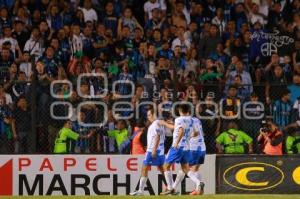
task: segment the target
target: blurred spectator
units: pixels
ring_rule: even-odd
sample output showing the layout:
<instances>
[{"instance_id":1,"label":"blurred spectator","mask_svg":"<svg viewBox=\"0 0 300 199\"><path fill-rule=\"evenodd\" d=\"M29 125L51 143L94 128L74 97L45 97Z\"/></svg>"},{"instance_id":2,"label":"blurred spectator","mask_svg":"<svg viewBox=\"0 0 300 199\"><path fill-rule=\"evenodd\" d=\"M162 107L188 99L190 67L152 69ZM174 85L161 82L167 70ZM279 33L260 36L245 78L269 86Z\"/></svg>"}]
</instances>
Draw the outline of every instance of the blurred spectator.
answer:
<instances>
[{"instance_id":1,"label":"blurred spectator","mask_svg":"<svg viewBox=\"0 0 300 199\"><path fill-rule=\"evenodd\" d=\"M152 11L157 8L163 11L163 15L164 17L166 13L165 13L167 9L165 2L165 0L149 0L145 2L144 7L145 17L145 21L149 19L150 21L153 18Z\"/></svg>"},{"instance_id":2,"label":"blurred spectator","mask_svg":"<svg viewBox=\"0 0 300 199\"><path fill-rule=\"evenodd\" d=\"M275 101L274 103L273 110L273 121L281 128L291 123L292 121L292 113L293 105L291 101L290 100L290 95L291 97L290 91L286 89L287 90L282 91L282 93L280 99Z\"/></svg>"},{"instance_id":3,"label":"blurred spectator","mask_svg":"<svg viewBox=\"0 0 300 199\"><path fill-rule=\"evenodd\" d=\"M292 103L296 103L295 102L298 98L299 96L300 98L300 74L296 73L293 76L293 83L288 86L289 92L290 90L291 95L290 99Z\"/></svg>"},{"instance_id":4,"label":"blurred spectator","mask_svg":"<svg viewBox=\"0 0 300 199\"><path fill-rule=\"evenodd\" d=\"M83 1L83 5L82 9L80 6L80 8L83 12L84 16L84 20L85 22L90 21L94 22L95 23L98 19L97 13L96 12L93 8L92 5L92 1L90 0L85 0Z\"/></svg>"},{"instance_id":5,"label":"blurred spectator","mask_svg":"<svg viewBox=\"0 0 300 199\"><path fill-rule=\"evenodd\" d=\"M81 111L78 116L78 120L77 121L73 123L72 129L73 131L78 133L83 139L81 138L77 139L76 144L75 142L74 152L77 153L90 153L91 147L90 141L89 139L94 133L94 129L87 127L84 125L86 122L86 114L82 111Z\"/></svg>"},{"instance_id":6,"label":"blurred spectator","mask_svg":"<svg viewBox=\"0 0 300 199\"><path fill-rule=\"evenodd\" d=\"M114 137L111 137L105 134L105 131L111 131L115 129L115 124L116 122L113 116L113 114L111 110L109 110L108 113L108 120L106 125L98 131L97 140L97 150L100 152L109 153L113 153L117 152L116 146L116 142ZM101 139L102 137L102 141ZM102 149L101 147L102 145Z\"/></svg>"},{"instance_id":7,"label":"blurred spectator","mask_svg":"<svg viewBox=\"0 0 300 199\"><path fill-rule=\"evenodd\" d=\"M260 126L261 126L262 117L264 116L264 108L263 104L256 93L252 93L250 97L250 100L245 103L249 103L248 104L245 108L244 106L244 112L242 112L246 115L243 115L242 124L243 122L242 129L252 138L256 138L258 135ZM254 145L256 148L256 140L254 140Z\"/></svg>"},{"instance_id":8,"label":"blurred spectator","mask_svg":"<svg viewBox=\"0 0 300 199\"><path fill-rule=\"evenodd\" d=\"M24 47L24 51L30 52L29 53L30 55L34 55L36 58L36 59L40 57L41 56L43 52L42 51L42 46L41 41L39 28L37 27L33 27L31 34L31 35L30 39L27 40Z\"/></svg>"},{"instance_id":9,"label":"blurred spectator","mask_svg":"<svg viewBox=\"0 0 300 199\"><path fill-rule=\"evenodd\" d=\"M269 155L281 155L283 154L283 150L282 146L283 144L283 135L282 133L274 123L270 121L263 121L262 124L262 128L260 128L260 134L257 139L258 142L260 146L261 153L263 153Z\"/></svg>"},{"instance_id":10,"label":"blurred spectator","mask_svg":"<svg viewBox=\"0 0 300 199\"><path fill-rule=\"evenodd\" d=\"M233 85L229 86L228 94L225 98L221 100L220 105L222 106L221 113L223 117L222 124L223 129L226 128L230 121L235 120L236 120L239 118L241 107L241 101L239 97L237 95L237 87Z\"/></svg>"},{"instance_id":11,"label":"blurred spectator","mask_svg":"<svg viewBox=\"0 0 300 199\"><path fill-rule=\"evenodd\" d=\"M209 30L209 34L208 36L201 39L200 38L199 48L199 52L202 52L201 57L206 58L212 53L216 52L218 42L219 43L223 41L221 39L217 32L218 31L218 27L215 25L211 25Z\"/></svg>"},{"instance_id":12,"label":"blurred spectator","mask_svg":"<svg viewBox=\"0 0 300 199\"><path fill-rule=\"evenodd\" d=\"M217 107L213 104L215 103L213 97L208 94L207 94L205 98L205 104L199 107L201 109L197 110L196 110L198 114L198 110L200 112L200 116L203 117L202 122L204 135L208 153L214 153L216 152L215 145L215 141L216 137L219 133L221 128L221 122L219 117L217 117L218 111Z\"/></svg>"},{"instance_id":13,"label":"blurred spectator","mask_svg":"<svg viewBox=\"0 0 300 199\"><path fill-rule=\"evenodd\" d=\"M19 153L23 154L25 153L32 152L30 148L29 135L31 131L31 112L28 106L27 100L24 96L20 96L18 99L17 103L17 107L13 114L12 129L13 129L14 137L15 141L16 139L15 148L15 153Z\"/></svg>"},{"instance_id":14,"label":"blurred spectator","mask_svg":"<svg viewBox=\"0 0 300 199\"><path fill-rule=\"evenodd\" d=\"M116 126L114 130L109 130L106 132L104 132L104 135L106 135L110 137L115 138L119 151L119 153L128 153L128 151L121 151L121 147L122 143L126 141L128 139L129 135L128 128L127 130L127 125L125 120L118 120Z\"/></svg>"},{"instance_id":15,"label":"blurred spectator","mask_svg":"<svg viewBox=\"0 0 300 199\"><path fill-rule=\"evenodd\" d=\"M298 128L291 128L289 129L288 130L288 137L287 135L285 144L286 148L286 153L289 154L299 154L300 152L300 132L296 129Z\"/></svg>"},{"instance_id":16,"label":"blurred spectator","mask_svg":"<svg viewBox=\"0 0 300 199\"><path fill-rule=\"evenodd\" d=\"M231 70L229 68L228 76L226 84L229 85L235 84L238 88L238 96L244 99L241 100L243 101L249 98L251 93L253 92L253 88L251 76L250 76L249 72L245 71L244 68L243 63L239 61L234 65L230 66L233 67L233 70L229 71Z\"/></svg>"},{"instance_id":17,"label":"blurred spectator","mask_svg":"<svg viewBox=\"0 0 300 199\"><path fill-rule=\"evenodd\" d=\"M131 154L134 155L141 155L145 154L147 143L147 132L145 128L145 125L143 120L139 120L137 123L136 127L134 128L132 136L133 136L132 140L131 149Z\"/></svg>"},{"instance_id":18,"label":"blurred spectator","mask_svg":"<svg viewBox=\"0 0 300 199\"><path fill-rule=\"evenodd\" d=\"M9 107L4 103L4 98L0 98L0 153L4 154L11 153L12 151L12 146L10 146L10 144L9 140L13 139L17 138L16 137L15 133L14 135L12 134L11 125L11 120L12 114Z\"/></svg>"},{"instance_id":19,"label":"blurred spectator","mask_svg":"<svg viewBox=\"0 0 300 199\"><path fill-rule=\"evenodd\" d=\"M250 137L244 132L238 129L237 123L231 122L228 125L227 130L221 133L216 139L216 145L218 153L233 154L238 154L253 153L253 139ZM247 151L246 145L248 146L248 150Z\"/></svg>"}]
</instances>

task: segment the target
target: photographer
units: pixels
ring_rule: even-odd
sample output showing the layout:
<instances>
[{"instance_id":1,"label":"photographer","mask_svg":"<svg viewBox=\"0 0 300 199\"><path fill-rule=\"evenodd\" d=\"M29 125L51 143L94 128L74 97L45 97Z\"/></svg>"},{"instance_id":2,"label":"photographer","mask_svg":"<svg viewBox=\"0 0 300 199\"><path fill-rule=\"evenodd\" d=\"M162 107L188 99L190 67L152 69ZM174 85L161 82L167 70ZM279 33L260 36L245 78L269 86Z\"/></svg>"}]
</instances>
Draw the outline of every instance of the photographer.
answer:
<instances>
[{"instance_id":1,"label":"photographer","mask_svg":"<svg viewBox=\"0 0 300 199\"><path fill-rule=\"evenodd\" d=\"M283 135L282 133L274 123L270 121L263 121L262 124L262 128L260 128L260 134L257 139L258 142L261 147L261 152L268 155L282 155L283 153L282 151Z\"/></svg>"}]
</instances>

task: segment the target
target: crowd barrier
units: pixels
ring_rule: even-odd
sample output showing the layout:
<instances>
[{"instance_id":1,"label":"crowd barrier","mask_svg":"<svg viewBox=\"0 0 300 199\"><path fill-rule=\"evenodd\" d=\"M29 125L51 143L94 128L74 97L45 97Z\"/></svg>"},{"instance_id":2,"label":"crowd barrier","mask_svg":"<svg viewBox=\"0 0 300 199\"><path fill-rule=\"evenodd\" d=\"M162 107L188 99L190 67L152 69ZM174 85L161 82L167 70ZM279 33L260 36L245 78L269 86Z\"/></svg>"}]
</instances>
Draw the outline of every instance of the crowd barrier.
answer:
<instances>
[{"instance_id":1,"label":"crowd barrier","mask_svg":"<svg viewBox=\"0 0 300 199\"><path fill-rule=\"evenodd\" d=\"M223 156L217 156L216 161L216 183L217 181L216 190L216 194L292 194L300 194L300 156L295 155L285 156L275 156L255 155L227 156L221 155Z\"/></svg>"},{"instance_id":2,"label":"crowd barrier","mask_svg":"<svg viewBox=\"0 0 300 199\"><path fill-rule=\"evenodd\" d=\"M3 195L127 195L138 187L140 172L144 156L118 155L26 155L0 155L0 196ZM206 161L201 170L201 174L206 182L206 194L215 194L215 155L207 155ZM149 179L145 188L145 193L151 195L156 195L160 193L164 187L163 184L163 177L154 166L149 172ZM194 186L190 179L185 179L179 187L179 191L184 194L193 190ZM173 167L174 181L177 173L176 172L179 168L179 164Z\"/></svg>"},{"instance_id":3,"label":"crowd barrier","mask_svg":"<svg viewBox=\"0 0 300 199\"><path fill-rule=\"evenodd\" d=\"M0 196L3 195L127 195L138 187L140 171L144 156L118 155L11 155L0 155ZM205 164L201 167L200 172L205 183L205 194L300 194L300 156L275 156L253 155L206 155ZM164 178L154 166L149 170L149 179L145 188L146 195L158 195L164 188ZM179 187L178 191L182 194L186 194L194 189L194 185L189 178L185 178ZM176 171L180 168L178 164L172 168L174 180L176 176Z\"/></svg>"}]
</instances>

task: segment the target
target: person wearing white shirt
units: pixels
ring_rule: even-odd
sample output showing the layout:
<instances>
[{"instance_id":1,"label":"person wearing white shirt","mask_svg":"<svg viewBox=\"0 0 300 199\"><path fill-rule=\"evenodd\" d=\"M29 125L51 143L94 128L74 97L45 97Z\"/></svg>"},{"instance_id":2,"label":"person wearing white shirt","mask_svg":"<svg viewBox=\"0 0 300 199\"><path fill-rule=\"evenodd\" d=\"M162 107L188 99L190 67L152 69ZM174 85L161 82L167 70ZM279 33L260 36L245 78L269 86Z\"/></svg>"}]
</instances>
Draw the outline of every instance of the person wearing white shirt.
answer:
<instances>
[{"instance_id":1,"label":"person wearing white shirt","mask_svg":"<svg viewBox=\"0 0 300 199\"><path fill-rule=\"evenodd\" d=\"M187 174L190 178L196 185L196 190L200 192L203 188L201 182L198 177L195 173L189 170L190 154L189 149L190 151L189 139L198 135L194 133L193 127L194 128L192 117L190 115L191 110L189 104L183 103L179 106L179 111L180 117L175 118L175 124L171 125L161 120L161 124L166 126L166 127L174 129L173 134L173 141L172 146L169 151L166 157L164 168L164 172L167 184L167 190L161 193L161 195L171 195L176 194L176 188L183 178ZM172 171L170 170L171 166L176 163L181 163L181 169L177 175L182 177L176 179L173 183Z\"/></svg>"},{"instance_id":2,"label":"person wearing white shirt","mask_svg":"<svg viewBox=\"0 0 300 199\"><path fill-rule=\"evenodd\" d=\"M96 11L92 8L92 4L91 0L85 0L83 4L83 8L80 8L82 11L84 15L84 20L85 22L89 21L96 22L98 21L98 17Z\"/></svg>"},{"instance_id":3,"label":"person wearing white shirt","mask_svg":"<svg viewBox=\"0 0 300 199\"><path fill-rule=\"evenodd\" d=\"M152 19L152 10L156 8L157 8L163 11L163 16L166 11L167 7L165 3L165 0L149 0L144 4L145 20L146 21Z\"/></svg>"},{"instance_id":4,"label":"person wearing white shirt","mask_svg":"<svg viewBox=\"0 0 300 199\"><path fill-rule=\"evenodd\" d=\"M225 30L226 24L225 19L224 21L222 14L223 16L223 10L220 8L218 8L216 12L216 18L215 16L212 20L212 24L214 24L219 28L219 32L221 36L224 30Z\"/></svg>"},{"instance_id":5,"label":"person wearing white shirt","mask_svg":"<svg viewBox=\"0 0 300 199\"><path fill-rule=\"evenodd\" d=\"M19 70L24 72L26 76L26 80L30 80L30 77L32 73L32 65L30 61L30 57L29 52L25 51L23 54L23 59L21 63L19 68L21 69Z\"/></svg>"},{"instance_id":6,"label":"person wearing white shirt","mask_svg":"<svg viewBox=\"0 0 300 199\"><path fill-rule=\"evenodd\" d=\"M12 31L10 26L5 26L7 27L3 27L3 33L4 35L2 39L0 39L0 52L2 49L2 45L7 42L9 42L11 45L11 50L13 53L15 58L16 56L16 52L17 50L20 56L21 51L18 44L18 41L12 37Z\"/></svg>"},{"instance_id":7,"label":"person wearing white shirt","mask_svg":"<svg viewBox=\"0 0 300 199\"><path fill-rule=\"evenodd\" d=\"M147 148L144 161L143 162L142 170L139 185L139 190L130 193L130 195L135 196L144 195L144 190L146 183L148 179L148 170L150 166L157 166L158 170L163 174L163 165L165 160L164 151L164 146L166 129L165 126L159 124L159 120L156 119L156 116L154 112L154 109L149 109L147 112L147 118L150 123L151 121L151 125L148 127L147 136Z\"/></svg>"},{"instance_id":8,"label":"person wearing white shirt","mask_svg":"<svg viewBox=\"0 0 300 199\"><path fill-rule=\"evenodd\" d=\"M38 28L34 28L32 31L31 37L30 38L25 44L23 51L28 51L30 55L32 55L36 56L36 60L40 57L42 56L42 45L40 41L40 33Z\"/></svg>"},{"instance_id":9,"label":"person wearing white shirt","mask_svg":"<svg viewBox=\"0 0 300 199\"><path fill-rule=\"evenodd\" d=\"M183 53L187 53L191 46L191 44L189 40L184 37L184 28L182 27L178 27L177 32L177 38L173 40L172 45L172 49L174 52L175 47L180 46L181 50Z\"/></svg>"}]
</instances>

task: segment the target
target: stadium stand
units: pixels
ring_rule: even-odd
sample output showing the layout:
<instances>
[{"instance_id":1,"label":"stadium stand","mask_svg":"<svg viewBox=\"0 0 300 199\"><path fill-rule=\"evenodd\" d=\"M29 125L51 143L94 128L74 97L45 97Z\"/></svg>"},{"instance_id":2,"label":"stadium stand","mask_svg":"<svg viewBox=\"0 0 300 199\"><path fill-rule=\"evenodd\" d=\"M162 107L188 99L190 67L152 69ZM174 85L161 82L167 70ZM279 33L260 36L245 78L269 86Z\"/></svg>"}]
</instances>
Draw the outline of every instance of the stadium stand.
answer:
<instances>
[{"instance_id":1,"label":"stadium stand","mask_svg":"<svg viewBox=\"0 0 300 199\"><path fill-rule=\"evenodd\" d=\"M144 129L147 124L141 125L140 119L146 119L146 106L156 106L161 119L170 120L176 111L176 103L183 101L190 103L193 107L194 115L200 118L203 125L208 153L217 153L216 140L221 133L230 131L229 124L236 123L233 132L243 132L253 140L253 153L263 153L272 146L281 151L275 154L290 153L300 153L299 143L292 140L299 140L300 112L300 0L292 0L133 0L43 0L39 1L21 0L0 0L0 154L53 153L55 141L66 120L72 121L72 129L82 137L76 141L67 141L68 153L109 154L119 153L130 154L132 146L136 151L145 151L136 147L145 146ZM265 142L260 136L262 129L269 133L274 142ZM166 139L166 152L171 144L172 134L170 131ZM274 121L271 128L261 121L266 119ZM238 143L246 148L242 151L247 153L247 143Z\"/></svg>"}]
</instances>

